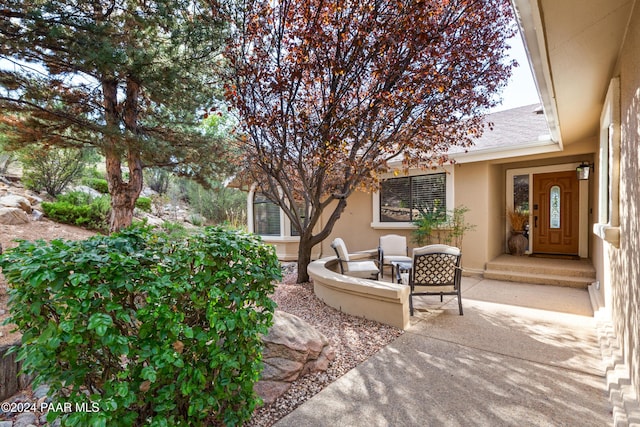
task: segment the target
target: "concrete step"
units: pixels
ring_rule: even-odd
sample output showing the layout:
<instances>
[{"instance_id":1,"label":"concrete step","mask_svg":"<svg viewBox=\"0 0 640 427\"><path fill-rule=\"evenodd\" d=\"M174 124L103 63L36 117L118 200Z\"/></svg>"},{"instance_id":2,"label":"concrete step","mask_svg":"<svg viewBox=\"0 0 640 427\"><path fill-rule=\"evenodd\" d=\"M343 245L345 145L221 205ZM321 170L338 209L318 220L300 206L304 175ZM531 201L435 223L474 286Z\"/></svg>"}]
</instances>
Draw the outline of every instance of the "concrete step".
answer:
<instances>
[{"instance_id":1,"label":"concrete step","mask_svg":"<svg viewBox=\"0 0 640 427\"><path fill-rule=\"evenodd\" d=\"M522 257L507 255L501 255L487 264L484 274L485 278L508 281L580 288L586 288L597 279L595 269L589 260L571 260L563 259Z\"/></svg>"},{"instance_id":2,"label":"concrete step","mask_svg":"<svg viewBox=\"0 0 640 427\"><path fill-rule=\"evenodd\" d=\"M587 289L590 284L596 280L595 277L586 277L570 276L551 274L533 274L526 272L522 272L502 270L485 270L483 277L489 279L526 283L557 286Z\"/></svg>"}]
</instances>

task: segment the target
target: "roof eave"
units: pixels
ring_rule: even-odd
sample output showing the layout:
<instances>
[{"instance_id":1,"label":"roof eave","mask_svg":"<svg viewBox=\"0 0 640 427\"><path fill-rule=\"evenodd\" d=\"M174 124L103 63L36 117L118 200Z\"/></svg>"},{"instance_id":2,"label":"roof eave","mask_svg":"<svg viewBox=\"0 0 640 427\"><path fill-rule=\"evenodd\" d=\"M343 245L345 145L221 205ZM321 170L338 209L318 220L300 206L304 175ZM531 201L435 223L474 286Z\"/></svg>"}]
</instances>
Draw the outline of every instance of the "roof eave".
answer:
<instances>
[{"instance_id":1,"label":"roof eave","mask_svg":"<svg viewBox=\"0 0 640 427\"><path fill-rule=\"evenodd\" d=\"M456 163L460 164L520 157L558 152L562 151L562 145L548 136L526 144L521 144L514 148L497 147L479 150L474 150L466 152L452 153L447 156Z\"/></svg>"},{"instance_id":2,"label":"roof eave","mask_svg":"<svg viewBox=\"0 0 640 427\"><path fill-rule=\"evenodd\" d=\"M542 102L545 116L550 130L551 140L557 144L561 151L563 147L561 137L560 126L555 95L546 46L544 30L537 1L533 0L512 0L519 22L519 27L525 48L536 86Z\"/></svg>"}]
</instances>

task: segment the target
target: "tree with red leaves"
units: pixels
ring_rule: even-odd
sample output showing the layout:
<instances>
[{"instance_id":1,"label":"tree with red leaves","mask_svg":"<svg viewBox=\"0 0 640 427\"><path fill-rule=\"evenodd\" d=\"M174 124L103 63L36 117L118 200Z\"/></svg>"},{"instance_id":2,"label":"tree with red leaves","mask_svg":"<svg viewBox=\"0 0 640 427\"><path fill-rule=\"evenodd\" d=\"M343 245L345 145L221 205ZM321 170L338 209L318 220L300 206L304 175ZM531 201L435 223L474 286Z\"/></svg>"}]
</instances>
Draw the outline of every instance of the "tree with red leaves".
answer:
<instances>
[{"instance_id":1,"label":"tree with red leaves","mask_svg":"<svg viewBox=\"0 0 640 427\"><path fill-rule=\"evenodd\" d=\"M389 170L388 161L402 159L405 168L430 166L447 162L446 153L451 146L469 147L482 132L484 114L499 102L497 94L505 85L515 64L507 59L507 40L516 32L509 0L385 0L361 1L327 0L251 0L234 17L237 31L227 52L233 74L227 93L228 100L238 111L243 123L244 166L248 176L258 184L258 190L280 206L300 235L297 282L308 281L307 266L311 259L311 249L327 238L354 191L375 189L379 183L379 174Z\"/></svg>"}]
</instances>

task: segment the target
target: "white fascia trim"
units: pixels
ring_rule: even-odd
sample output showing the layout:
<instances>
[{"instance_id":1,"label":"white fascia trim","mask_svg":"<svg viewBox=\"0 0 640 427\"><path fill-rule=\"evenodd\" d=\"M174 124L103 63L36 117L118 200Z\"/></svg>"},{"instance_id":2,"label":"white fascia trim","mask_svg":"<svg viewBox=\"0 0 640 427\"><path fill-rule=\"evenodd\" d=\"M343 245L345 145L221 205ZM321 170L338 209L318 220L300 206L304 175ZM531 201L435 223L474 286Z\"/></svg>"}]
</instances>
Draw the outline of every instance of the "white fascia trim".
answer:
<instances>
[{"instance_id":1,"label":"white fascia trim","mask_svg":"<svg viewBox=\"0 0 640 427\"><path fill-rule=\"evenodd\" d=\"M549 64L543 23L537 0L511 0L519 22L519 26L527 55L537 89L542 101L544 111L551 133L551 139L559 144L561 150L562 148L561 134L553 82Z\"/></svg>"},{"instance_id":2,"label":"white fascia trim","mask_svg":"<svg viewBox=\"0 0 640 427\"><path fill-rule=\"evenodd\" d=\"M537 141L519 145L515 148L502 146L475 150L471 146L471 150L467 152L448 153L447 155L450 161L446 162L444 166L449 166L453 163L460 164L503 159L558 152L562 152L562 145L556 141L549 138L550 135L544 135ZM389 162L390 169L401 169L403 165L402 160Z\"/></svg>"},{"instance_id":3,"label":"white fascia trim","mask_svg":"<svg viewBox=\"0 0 640 427\"><path fill-rule=\"evenodd\" d=\"M537 141L532 143L520 145L516 148L498 147L480 150L475 150L464 153L455 153L449 154L449 158L459 164L493 160L526 156L539 154L543 154L562 151L562 146L557 142L550 139L546 139L542 141Z\"/></svg>"}]
</instances>

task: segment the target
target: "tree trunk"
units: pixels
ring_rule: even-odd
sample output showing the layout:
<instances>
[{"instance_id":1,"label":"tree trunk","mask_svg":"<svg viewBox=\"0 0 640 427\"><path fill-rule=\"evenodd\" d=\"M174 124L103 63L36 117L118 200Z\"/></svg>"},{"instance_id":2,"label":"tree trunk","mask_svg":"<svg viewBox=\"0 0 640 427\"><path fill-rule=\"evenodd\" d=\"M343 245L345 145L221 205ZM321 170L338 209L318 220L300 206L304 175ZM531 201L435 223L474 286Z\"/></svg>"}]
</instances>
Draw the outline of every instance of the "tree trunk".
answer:
<instances>
[{"instance_id":1,"label":"tree trunk","mask_svg":"<svg viewBox=\"0 0 640 427\"><path fill-rule=\"evenodd\" d=\"M105 156L107 177L111 199L110 231L114 232L131 225L136 201L141 193L143 184L142 165L139 150L135 147L135 143L123 146L119 135L107 139L103 152ZM126 83L126 96L122 108L122 117L125 127L125 132L129 132L134 135L138 134L137 126L138 122L138 98L141 86L132 78L128 78ZM117 83L114 78L103 81L103 86L106 120L115 132L119 125L117 90ZM126 153L129 173L129 181L125 182L122 175L122 157Z\"/></svg>"},{"instance_id":2,"label":"tree trunk","mask_svg":"<svg viewBox=\"0 0 640 427\"><path fill-rule=\"evenodd\" d=\"M111 205L110 230L112 232L117 231L128 226L132 223L135 201L137 197L128 191L121 191L116 194L112 194Z\"/></svg>"},{"instance_id":3,"label":"tree trunk","mask_svg":"<svg viewBox=\"0 0 640 427\"><path fill-rule=\"evenodd\" d=\"M128 158L129 182L124 182L122 178L121 163L120 156L116 153L112 151L106 151L106 167L107 177L111 199L110 231L114 232L131 225L136 201L141 193L143 180L141 162L138 154L134 152L130 151Z\"/></svg>"},{"instance_id":4,"label":"tree trunk","mask_svg":"<svg viewBox=\"0 0 640 427\"><path fill-rule=\"evenodd\" d=\"M312 218L308 224L306 229L301 234L299 243L297 267L297 283L302 283L309 282L309 276L307 270L308 265L311 261L311 253L314 246L319 244L329 236L335 224L344 210L347 204L346 197L339 199L339 200L321 231L317 234L313 236L312 231L320 219L322 212L312 212L311 216Z\"/></svg>"},{"instance_id":5,"label":"tree trunk","mask_svg":"<svg viewBox=\"0 0 640 427\"><path fill-rule=\"evenodd\" d=\"M311 253L313 246L310 241L310 236L306 238L302 235L299 242L297 266L297 283L302 283L309 282L309 277L307 269L308 266L311 261Z\"/></svg>"}]
</instances>

